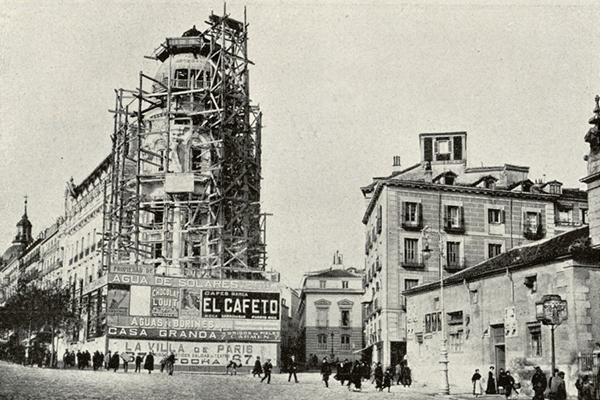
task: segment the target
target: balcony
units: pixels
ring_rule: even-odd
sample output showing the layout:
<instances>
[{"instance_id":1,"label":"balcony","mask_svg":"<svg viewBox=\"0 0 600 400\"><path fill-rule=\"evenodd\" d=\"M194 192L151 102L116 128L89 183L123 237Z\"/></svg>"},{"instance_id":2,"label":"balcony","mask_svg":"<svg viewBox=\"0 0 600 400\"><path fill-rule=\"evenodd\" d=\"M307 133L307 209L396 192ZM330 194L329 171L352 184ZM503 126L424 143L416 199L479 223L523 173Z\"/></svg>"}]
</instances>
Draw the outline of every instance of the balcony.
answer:
<instances>
[{"instance_id":1,"label":"balcony","mask_svg":"<svg viewBox=\"0 0 600 400\"><path fill-rule=\"evenodd\" d=\"M540 224L525 224L523 227L523 235L526 239L531 240L537 240L541 239L545 236L546 232L542 225Z\"/></svg>"},{"instance_id":2,"label":"balcony","mask_svg":"<svg viewBox=\"0 0 600 400\"><path fill-rule=\"evenodd\" d=\"M460 258L456 257L458 258L447 259L444 267L446 271L452 273L457 272L462 270L466 267L466 263L465 258Z\"/></svg>"},{"instance_id":3,"label":"balcony","mask_svg":"<svg viewBox=\"0 0 600 400\"><path fill-rule=\"evenodd\" d=\"M405 255L401 255L401 259L400 266L406 269L413 270L423 270L425 267L425 265L422 259L423 258L417 257L406 257Z\"/></svg>"},{"instance_id":4,"label":"balcony","mask_svg":"<svg viewBox=\"0 0 600 400\"><path fill-rule=\"evenodd\" d=\"M401 224L403 229L407 230L420 231L424 227L422 215L418 215L416 219L415 220L403 219L402 224Z\"/></svg>"}]
</instances>

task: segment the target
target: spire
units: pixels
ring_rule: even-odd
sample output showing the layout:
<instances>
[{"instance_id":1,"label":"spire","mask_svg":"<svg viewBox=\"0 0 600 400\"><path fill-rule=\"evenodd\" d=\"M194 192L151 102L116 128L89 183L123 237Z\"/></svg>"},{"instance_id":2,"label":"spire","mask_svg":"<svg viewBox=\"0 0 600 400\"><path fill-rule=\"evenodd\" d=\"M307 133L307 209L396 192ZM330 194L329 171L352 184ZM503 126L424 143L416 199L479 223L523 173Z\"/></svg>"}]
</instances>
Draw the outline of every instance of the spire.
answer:
<instances>
[{"instance_id":1,"label":"spire","mask_svg":"<svg viewBox=\"0 0 600 400\"><path fill-rule=\"evenodd\" d=\"M17 234L13 241L14 244L20 244L27 245L32 242L32 225L28 219L27 212L28 197L26 194L24 197L24 213L20 221L16 224L17 228Z\"/></svg>"}]
</instances>

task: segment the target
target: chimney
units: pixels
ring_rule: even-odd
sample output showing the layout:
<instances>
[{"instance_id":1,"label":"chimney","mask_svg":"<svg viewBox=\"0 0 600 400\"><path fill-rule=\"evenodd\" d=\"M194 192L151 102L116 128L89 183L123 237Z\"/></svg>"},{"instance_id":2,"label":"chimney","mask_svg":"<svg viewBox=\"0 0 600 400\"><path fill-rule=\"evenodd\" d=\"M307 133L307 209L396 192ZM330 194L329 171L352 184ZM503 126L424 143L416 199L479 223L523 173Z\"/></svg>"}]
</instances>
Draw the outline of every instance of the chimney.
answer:
<instances>
[{"instance_id":1,"label":"chimney","mask_svg":"<svg viewBox=\"0 0 600 400\"><path fill-rule=\"evenodd\" d=\"M392 171L395 172L399 172L401 169L401 157L399 156L394 156L393 159L393 166Z\"/></svg>"}]
</instances>

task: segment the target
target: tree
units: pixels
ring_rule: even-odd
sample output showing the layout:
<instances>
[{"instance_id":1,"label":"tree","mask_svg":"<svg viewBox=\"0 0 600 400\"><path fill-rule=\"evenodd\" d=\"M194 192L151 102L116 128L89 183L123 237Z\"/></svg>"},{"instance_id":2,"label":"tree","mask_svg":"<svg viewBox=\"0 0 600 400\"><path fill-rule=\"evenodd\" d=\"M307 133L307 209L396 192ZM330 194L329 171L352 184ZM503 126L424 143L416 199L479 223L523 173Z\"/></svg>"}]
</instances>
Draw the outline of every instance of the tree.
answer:
<instances>
[{"instance_id":1,"label":"tree","mask_svg":"<svg viewBox=\"0 0 600 400\"><path fill-rule=\"evenodd\" d=\"M51 330L49 339L51 343L51 351L54 358L54 337L58 329L67 329L77 321L73 312L70 291L66 288L62 288L58 286L42 289L35 286L25 286L18 289L16 294L9 299L0 311L0 330L11 330L15 332L27 332L27 339L30 339L32 332L39 332L45 326L50 326ZM51 366L55 363L52 357ZM45 337L39 337L45 341Z\"/></svg>"}]
</instances>

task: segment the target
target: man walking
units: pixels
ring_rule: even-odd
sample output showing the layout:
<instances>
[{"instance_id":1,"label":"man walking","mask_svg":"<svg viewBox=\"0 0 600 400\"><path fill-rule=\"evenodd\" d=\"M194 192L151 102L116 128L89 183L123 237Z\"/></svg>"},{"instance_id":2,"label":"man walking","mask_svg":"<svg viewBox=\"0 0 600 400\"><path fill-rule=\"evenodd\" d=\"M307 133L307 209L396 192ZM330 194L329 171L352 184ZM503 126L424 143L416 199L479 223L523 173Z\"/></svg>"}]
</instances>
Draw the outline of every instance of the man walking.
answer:
<instances>
[{"instance_id":1,"label":"man walking","mask_svg":"<svg viewBox=\"0 0 600 400\"><path fill-rule=\"evenodd\" d=\"M267 360L263 366L264 377L261 380L261 384L266 378L267 380L267 384L270 384L271 376L271 372L272 368L271 359L267 359Z\"/></svg>"},{"instance_id":2,"label":"man walking","mask_svg":"<svg viewBox=\"0 0 600 400\"><path fill-rule=\"evenodd\" d=\"M533 389L535 394L534 395L533 400L544 400L544 392L547 386L547 381L546 377L540 367L536 365L535 372L531 380Z\"/></svg>"},{"instance_id":3,"label":"man walking","mask_svg":"<svg viewBox=\"0 0 600 400\"><path fill-rule=\"evenodd\" d=\"M327 358L326 356L323 360L321 368L321 373L323 377L323 381L324 381L326 387L328 387L328 381L332 371L329 363Z\"/></svg>"},{"instance_id":4,"label":"man walking","mask_svg":"<svg viewBox=\"0 0 600 400\"><path fill-rule=\"evenodd\" d=\"M295 381L295 383L298 383L297 374L296 376L297 370L297 363L295 360L295 356L292 355L291 358L289 366L289 373L288 382L290 382L293 374Z\"/></svg>"},{"instance_id":5,"label":"man walking","mask_svg":"<svg viewBox=\"0 0 600 400\"><path fill-rule=\"evenodd\" d=\"M260 359L259 355L258 357L257 355L256 359L253 371L252 370L253 377L257 376L258 374L259 378L260 378L262 374L262 367Z\"/></svg>"}]
</instances>

